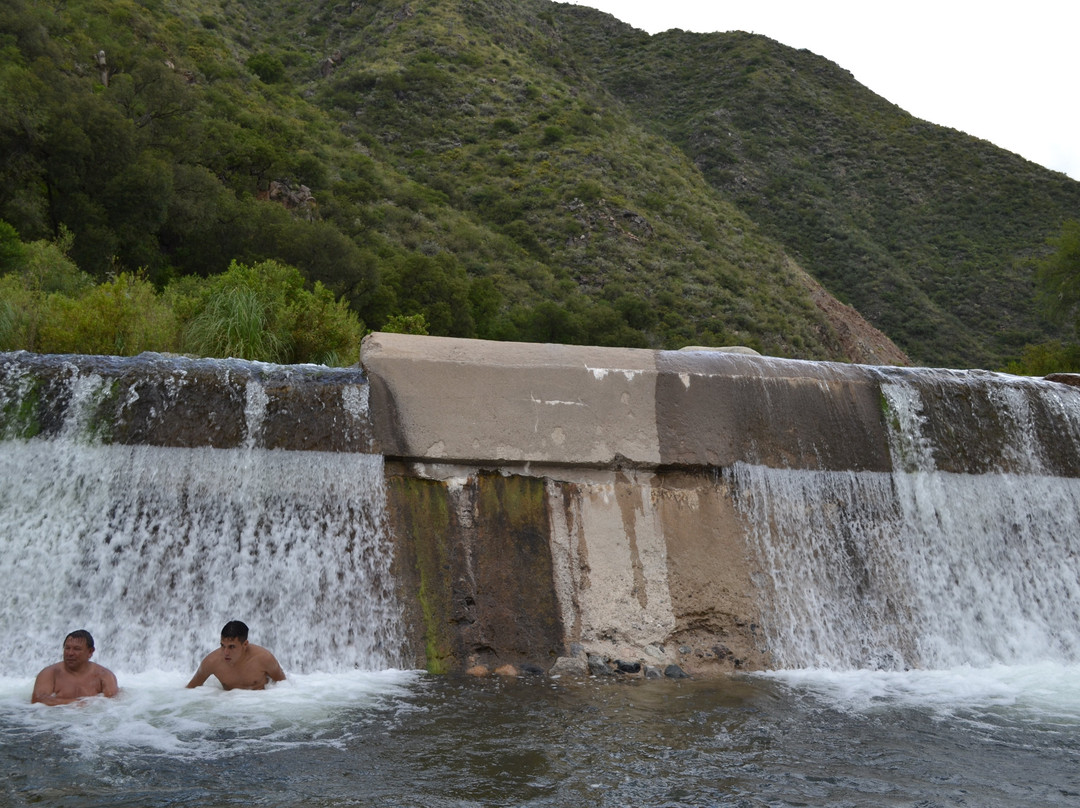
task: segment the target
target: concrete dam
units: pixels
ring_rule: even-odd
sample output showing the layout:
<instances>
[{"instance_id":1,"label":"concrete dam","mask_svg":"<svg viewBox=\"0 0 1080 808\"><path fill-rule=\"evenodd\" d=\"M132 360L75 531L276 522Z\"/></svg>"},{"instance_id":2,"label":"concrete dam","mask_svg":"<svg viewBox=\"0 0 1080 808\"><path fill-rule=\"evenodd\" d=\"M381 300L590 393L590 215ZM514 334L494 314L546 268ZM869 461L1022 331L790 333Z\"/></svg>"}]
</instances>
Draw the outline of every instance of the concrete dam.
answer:
<instances>
[{"instance_id":1,"label":"concrete dam","mask_svg":"<svg viewBox=\"0 0 1080 808\"><path fill-rule=\"evenodd\" d=\"M0 616L17 670L77 622L117 639L130 668L174 664L183 668L227 618L245 619L293 670L412 668L581 674L606 670L681 670L696 676L773 668L926 668L1080 658L1080 392L1069 377L1032 379L985 372L864 366L777 359L712 350L664 351L494 342L375 333L364 339L362 368L337 369L147 355L132 358L0 354L0 505L9 596Z\"/></svg>"}]
</instances>

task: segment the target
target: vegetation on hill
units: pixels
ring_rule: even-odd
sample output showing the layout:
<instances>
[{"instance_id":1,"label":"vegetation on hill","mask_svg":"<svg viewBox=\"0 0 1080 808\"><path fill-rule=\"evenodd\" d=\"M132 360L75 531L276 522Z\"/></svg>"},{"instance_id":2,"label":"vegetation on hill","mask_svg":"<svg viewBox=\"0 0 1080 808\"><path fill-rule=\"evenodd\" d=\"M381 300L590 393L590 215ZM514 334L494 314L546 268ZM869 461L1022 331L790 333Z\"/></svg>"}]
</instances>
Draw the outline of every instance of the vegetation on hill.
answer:
<instances>
[{"instance_id":1,"label":"vegetation on hill","mask_svg":"<svg viewBox=\"0 0 1080 808\"><path fill-rule=\"evenodd\" d=\"M1080 216L1080 184L983 141L915 118L857 83L847 71L819 56L744 33L702 35L675 30L651 37L593 11L568 9L559 30L600 83L655 132L682 147L711 184L781 243L800 264L840 299L852 305L921 363L999 367L1026 344L1064 335L1043 316L1035 295L1033 260L1066 219Z\"/></svg>"},{"instance_id":2,"label":"vegetation on hill","mask_svg":"<svg viewBox=\"0 0 1080 808\"><path fill-rule=\"evenodd\" d=\"M0 218L13 228L0 234L0 348L53 349L16 314L32 310L58 334L80 317L115 323L118 317L87 302L94 287L115 306L132 297L161 343L130 338L80 343L71 350L228 352L240 349L207 327L213 313L267 334L262 355L301 361L354 361L346 344L365 329L408 328L442 335L648 347L741 343L779 356L856 360L804 269L844 302L851 304L922 364L1001 366L1030 345L1070 335L1038 314L1033 268L1064 219L1080 217L1080 185L977 140L909 118L824 59L748 35L643 34L595 11L538 0L391 1L355 3L248 0L73 0L53 5L10 0L0 13ZM35 270L44 254L73 266L46 283ZM316 309L329 323L322 333L313 327Z\"/></svg>"}]
</instances>

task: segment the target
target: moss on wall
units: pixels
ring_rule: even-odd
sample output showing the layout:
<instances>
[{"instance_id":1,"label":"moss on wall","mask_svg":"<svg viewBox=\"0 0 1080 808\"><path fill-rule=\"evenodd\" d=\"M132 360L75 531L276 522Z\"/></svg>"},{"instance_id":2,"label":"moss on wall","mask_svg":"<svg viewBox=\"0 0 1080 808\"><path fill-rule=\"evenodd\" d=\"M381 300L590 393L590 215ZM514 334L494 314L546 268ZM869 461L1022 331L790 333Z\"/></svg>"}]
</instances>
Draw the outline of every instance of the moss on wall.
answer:
<instances>
[{"instance_id":1,"label":"moss on wall","mask_svg":"<svg viewBox=\"0 0 1080 808\"><path fill-rule=\"evenodd\" d=\"M415 605L419 607L419 630L422 634L425 665L430 673L444 673L453 667L455 654L452 627L446 618L451 608L451 591L449 586L451 518L447 487L444 483L412 477L394 476L388 479L391 517L398 543L400 580L408 591L403 593L407 602L407 623L416 623Z\"/></svg>"},{"instance_id":2,"label":"moss on wall","mask_svg":"<svg viewBox=\"0 0 1080 808\"><path fill-rule=\"evenodd\" d=\"M545 661L562 653L563 634L553 582L547 506L543 479L482 473L454 485L395 473L388 476L390 520L397 547L398 569L407 622L418 646L424 647L424 666L433 674L461 669L473 664L495 665Z\"/></svg>"}]
</instances>

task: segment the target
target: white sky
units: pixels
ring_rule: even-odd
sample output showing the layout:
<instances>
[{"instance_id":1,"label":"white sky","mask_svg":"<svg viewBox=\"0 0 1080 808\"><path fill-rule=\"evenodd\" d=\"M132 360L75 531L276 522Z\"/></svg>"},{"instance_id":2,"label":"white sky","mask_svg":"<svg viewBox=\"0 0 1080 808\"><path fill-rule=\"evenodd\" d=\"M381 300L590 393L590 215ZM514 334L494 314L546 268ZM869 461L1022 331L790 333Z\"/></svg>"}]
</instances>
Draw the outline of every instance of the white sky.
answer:
<instances>
[{"instance_id":1,"label":"white sky","mask_svg":"<svg viewBox=\"0 0 1080 808\"><path fill-rule=\"evenodd\" d=\"M849 70L859 82L918 118L966 132L1080 181L1080 3L1076 0L1033 0L1005 3L911 0L902 3L868 0L592 0L570 1L601 10L650 34L674 28L703 32L739 30L761 34L795 48L805 48Z\"/></svg>"}]
</instances>

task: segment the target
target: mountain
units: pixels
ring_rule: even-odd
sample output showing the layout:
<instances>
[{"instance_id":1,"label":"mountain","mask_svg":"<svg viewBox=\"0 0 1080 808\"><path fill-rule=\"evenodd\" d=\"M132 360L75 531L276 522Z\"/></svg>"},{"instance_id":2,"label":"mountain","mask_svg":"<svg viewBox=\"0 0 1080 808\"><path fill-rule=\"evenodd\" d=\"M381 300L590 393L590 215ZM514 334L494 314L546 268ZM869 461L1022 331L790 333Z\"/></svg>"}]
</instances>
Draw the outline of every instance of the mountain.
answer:
<instances>
[{"instance_id":1,"label":"mountain","mask_svg":"<svg viewBox=\"0 0 1080 808\"><path fill-rule=\"evenodd\" d=\"M382 328L391 317L423 314L431 334L671 348L689 344L743 344L780 357L999 367L1028 344L1064 336L1041 318L1034 302L1031 263L1066 218L1080 218L1080 184L960 133L916 120L864 88L826 59L748 34L645 34L597 11L539 0L288 2L276 0L73 0L53 5L11 0L0 11L0 213L25 241L75 235L70 257L96 278L139 267L161 290L181 279L222 273L232 261L282 260L344 297L369 328Z\"/></svg>"},{"instance_id":2,"label":"mountain","mask_svg":"<svg viewBox=\"0 0 1080 808\"><path fill-rule=\"evenodd\" d=\"M1080 183L978 139L916 119L856 82L848 71L816 55L744 33L699 35L676 30L651 37L597 12L565 10L564 38L605 88L631 110L636 120L680 147L724 198L732 200L834 295L858 309L922 364L999 366L1025 344L1058 335L1033 307L1031 260L1060 229L1063 220L1080 215Z\"/></svg>"}]
</instances>

